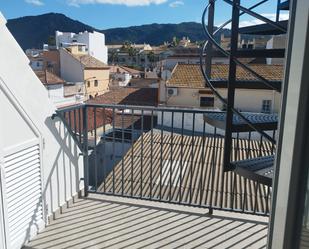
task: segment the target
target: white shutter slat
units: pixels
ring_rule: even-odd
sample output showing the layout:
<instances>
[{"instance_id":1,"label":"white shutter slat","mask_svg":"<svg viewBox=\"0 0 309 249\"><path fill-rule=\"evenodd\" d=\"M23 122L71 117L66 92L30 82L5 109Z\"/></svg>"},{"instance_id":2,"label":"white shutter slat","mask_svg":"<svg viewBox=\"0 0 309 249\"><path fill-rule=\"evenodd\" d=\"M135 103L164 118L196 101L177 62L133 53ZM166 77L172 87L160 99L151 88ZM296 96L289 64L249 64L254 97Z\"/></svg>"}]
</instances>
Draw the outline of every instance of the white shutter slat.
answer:
<instances>
[{"instance_id":1,"label":"white shutter slat","mask_svg":"<svg viewBox=\"0 0 309 249\"><path fill-rule=\"evenodd\" d=\"M35 160L31 160L31 161L26 163L22 165L20 165L20 167L15 168L15 169L7 171L6 173L6 177L9 177L19 172L26 171L31 167L35 166L39 166L40 161L39 160L39 159Z\"/></svg>"},{"instance_id":2,"label":"white shutter slat","mask_svg":"<svg viewBox=\"0 0 309 249\"><path fill-rule=\"evenodd\" d=\"M25 146L23 150L13 153L4 157L4 173L7 207L8 228L10 244L12 248L20 248L29 234L29 230L31 227L35 227L43 221L43 213L41 180L40 157L39 143L34 146L32 142L32 146Z\"/></svg>"},{"instance_id":3,"label":"white shutter slat","mask_svg":"<svg viewBox=\"0 0 309 249\"><path fill-rule=\"evenodd\" d=\"M5 156L4 161L7 165L15 164L10 161L18 160L18 158L24 155L29 155L31 152L39 150L39 146L37 145L34 146L30 147L25 147L24 149L14 153L14 154L9 155ZM19 157L16 157L16 155L17 153Z\"/></svg>"}]
</instances>

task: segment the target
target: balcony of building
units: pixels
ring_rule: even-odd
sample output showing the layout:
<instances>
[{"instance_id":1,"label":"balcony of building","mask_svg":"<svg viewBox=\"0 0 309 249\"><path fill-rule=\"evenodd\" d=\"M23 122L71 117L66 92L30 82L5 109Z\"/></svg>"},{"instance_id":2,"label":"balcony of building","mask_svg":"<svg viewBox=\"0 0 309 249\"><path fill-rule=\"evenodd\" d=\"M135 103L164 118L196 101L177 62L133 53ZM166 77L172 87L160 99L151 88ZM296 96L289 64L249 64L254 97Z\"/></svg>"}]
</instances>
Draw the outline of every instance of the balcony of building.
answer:
<instances>
[{"instance_id":1,"label":"balcony of building","mask_svg":"<svg viewBox=\"0 0 309 249\"><path fill-rule=\"evenodd\" d=\"M203 109L164 108L144 106L97 105L89 104L60 110L57 114L70 129L72 136L81 149L87 148L88 153L84 154L85 174L84 184L89 195L76 200L63 210L39 236L28 244L26 248L117 248L151 248L155 247L176 248L239 248L240 243L243 248L266 248L268 221L271 205L272 188L240 176L231 171L225 172L223 166L224 131L207 124L204 120L204 115L216 112ZM265 140L255 132L235 133L233 141L233 159L237 160L273 155L276 147ZM275 137L275 130L271 132Z\"/></svg>"}]
</instances>

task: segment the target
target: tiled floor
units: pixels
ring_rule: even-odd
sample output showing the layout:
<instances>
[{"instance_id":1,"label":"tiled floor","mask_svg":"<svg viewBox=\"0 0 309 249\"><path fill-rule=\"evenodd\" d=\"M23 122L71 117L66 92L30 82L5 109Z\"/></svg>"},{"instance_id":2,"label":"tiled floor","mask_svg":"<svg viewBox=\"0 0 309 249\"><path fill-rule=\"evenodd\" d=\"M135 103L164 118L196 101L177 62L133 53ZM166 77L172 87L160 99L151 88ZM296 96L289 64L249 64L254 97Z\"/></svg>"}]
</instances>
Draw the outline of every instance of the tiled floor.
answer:
<instances>
[{"instance_id":1,"label":"tiled floor","mask_svg":"<svg viewBox=\"0 0 309 249\"><path fill-rule=\"evenodd\" d=\"M176 205L99 195L91 195L86 199L81 199L68 209L25 247L25 249L82 248L196 248L266 248L268 218L246 215L217 211L211 216L207 214L208 210L199 208L187 207Z\"/></svg>"}]
</instances>

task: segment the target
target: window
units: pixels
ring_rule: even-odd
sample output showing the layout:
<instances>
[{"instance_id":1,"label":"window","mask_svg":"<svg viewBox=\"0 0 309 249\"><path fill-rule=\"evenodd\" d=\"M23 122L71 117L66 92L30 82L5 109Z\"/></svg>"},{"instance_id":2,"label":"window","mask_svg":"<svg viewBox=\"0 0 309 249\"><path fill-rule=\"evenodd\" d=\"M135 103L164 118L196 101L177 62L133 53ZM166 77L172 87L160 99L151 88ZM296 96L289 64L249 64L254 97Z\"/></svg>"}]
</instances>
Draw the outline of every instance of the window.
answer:
<instances>
[{"instance_id":1,"label":"window","mask_svg":"<svg viewBox=\"0 0 309 249\"><path fill-rule=\"evenodd\" d=\"M272 102L271 100L263 100L262 103L262 112L265 113L269 113L271 112Z\"/></svg>"},{"instance_id":2,"label":"window","mask_svg":"<svg viewBox=\"0 0 309 249\"><path fill-rule=\"evenodd\" d=\"M200 106L203 107L213 107L214 105L214 97L200 97Z\"/></svg>"},{"instance_id":3,"label":"window","mask_svg":"<svg viewBox=\"0 0 309 249\"><path fill-rule=\"evenodd\" d=\"M94 86L97 87L98 87L98 80L95 80L94 82Z\"/></svg>"},{"instance_id":4,"label":"window","mask_svg":"<svg viewBox=\"0 0 309 249\"><path fill-rule=\"evenodd\" d=\"M90 87L90 81L87 82L87 87Z\"/></svg>"}]
</instances>

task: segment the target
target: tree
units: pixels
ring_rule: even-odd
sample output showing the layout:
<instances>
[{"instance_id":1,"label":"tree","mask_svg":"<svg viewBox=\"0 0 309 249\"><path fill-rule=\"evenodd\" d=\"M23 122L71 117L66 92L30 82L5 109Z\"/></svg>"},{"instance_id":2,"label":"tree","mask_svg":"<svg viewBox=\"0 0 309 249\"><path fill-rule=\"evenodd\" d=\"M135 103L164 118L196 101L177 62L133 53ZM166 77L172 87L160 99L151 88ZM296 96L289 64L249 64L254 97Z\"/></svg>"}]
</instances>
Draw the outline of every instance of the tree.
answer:
<instances>
[{"instance_id":1,"label":"tree","mask_svg":"<svg viewBox=\"0 0 309 249\"><path fill-rule=\"evenodd\" d=\"M47 45L53 46L57 45L56 44L55 36L49 36L48 39L47 43L49 44Z\"/></svg>"},{"instance_id":2,"label":"tree","mask_svg":"<svg viewBox=\"0 0 309 249\"><path fill-rule=\"evenodd\" d=\"M148 60L151 64L152 68L155 61L155 55L153 51L152 51L150 52L149 52L147 56Z\"/></svg>"},{"instance_id":3,"label":"tree","mask_svg":"<svg viewBox=\"0 0 309 249\"><path fill-rule=\"evenodd\" d=\"M118 51L117 50L113 50L111 51L110 60L112 63L113 64L116 62L118 62Z\"/></svg>"},{"instance_id":4,"label":"tree","mask_svg":"<svg viewBox=\"0 0 309 249\"><path fill-rule=\"evenodd\" d=\"M129 41L125 41L122 46L121 50L127 52L128 52L128 51L132 46L131 42Z\"/></svg>"},{"instance_id":5,"label":"tree","mask_svg":"<svg viewBox=\"0 0 309 249\"><path fill-rule=\"evenodd\" d=\"M135 58L137 54L137 50L131 46L127 49L129 50L127 51L131 61L134 59L132 58Z\"/></svg>"}]
</instances>

